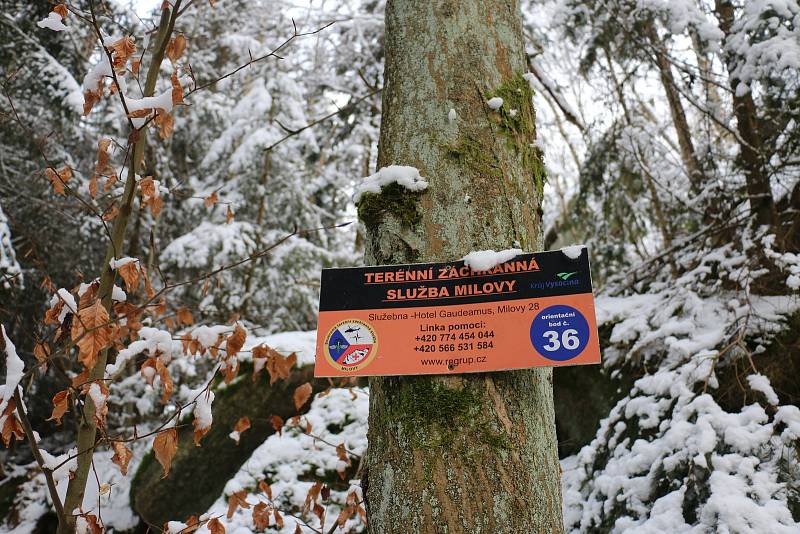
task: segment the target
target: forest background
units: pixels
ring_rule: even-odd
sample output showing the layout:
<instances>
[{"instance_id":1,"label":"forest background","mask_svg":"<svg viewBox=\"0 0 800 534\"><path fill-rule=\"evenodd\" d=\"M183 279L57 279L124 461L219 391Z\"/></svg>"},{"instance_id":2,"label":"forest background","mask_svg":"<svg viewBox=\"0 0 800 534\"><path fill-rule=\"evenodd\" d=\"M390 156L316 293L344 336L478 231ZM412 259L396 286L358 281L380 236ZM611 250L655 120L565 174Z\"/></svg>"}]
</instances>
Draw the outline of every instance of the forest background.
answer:
<instances>
[{"instance_id":1,"label":"forest background","mask_svg":"<svg viewBox=\"0 0 800 534\"><path fill-rule=\"evenodd\" d=\"M353 188L375 169L383 80L383 2L337 0L303 3L229 0L186 2L164 12L99 1L57 4L5 0L0 18L0 319L6 379L0 409L3 442L0 511L3 532L52 532L59 512L52 495L65 498L80 528L132 532L151 526L176 533L200 524L198 532L356 532L365 530L358 468L365 453L368 391L360 381L331 382L312 379L319 271L322 267L359 265L364 249ZM796 532L800 524L800 385L800 300L800 105L800 7L794 0L536 0L521 4L537 121L537 143L546 163L544 212L546 249L585 242L591 254L604 361L602 368L558 369L554 380L566 530L578 532ZM92 455L80 444L88 423L101 429ZM67 488L87 480L83 498Z\"/></svg>"}]
</instances>

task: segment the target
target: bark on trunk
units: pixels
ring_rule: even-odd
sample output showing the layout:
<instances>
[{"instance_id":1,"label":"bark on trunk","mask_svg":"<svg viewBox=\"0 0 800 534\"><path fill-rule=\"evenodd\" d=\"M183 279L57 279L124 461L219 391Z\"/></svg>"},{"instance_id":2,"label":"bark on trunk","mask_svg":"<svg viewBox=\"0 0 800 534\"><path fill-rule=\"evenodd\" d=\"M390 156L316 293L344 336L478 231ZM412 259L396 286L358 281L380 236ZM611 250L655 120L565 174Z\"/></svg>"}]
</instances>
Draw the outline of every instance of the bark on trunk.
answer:
<instances>
[{"instance_id":1,"label":"bark on trunk","mask_svg":"<svg viewBox=\"0 0 800 534\"><path fill-rule=\"evenodd\" d=\"M530 251L541 247L541 201L544 176L540 150L536 149L532 90L522 75L526 70L518 3L477 0L447 1L389 0L386 10L386 62L378 167L394 164L416 166L431 185L421 195L388 185L380 195L365 194L359 203L359 214L366 226L366 260L372 264L452 260L478 249L502 249L514 246ZM550 369L439 377L371 378L369 441L364 481L370 532L377 533L546 533L563 531L560 487ZM487 107L486 99L496 96L504 99L503 107L494 112ZM454 108L456 120L447 117Z\"/></svg>"}]
</instances>

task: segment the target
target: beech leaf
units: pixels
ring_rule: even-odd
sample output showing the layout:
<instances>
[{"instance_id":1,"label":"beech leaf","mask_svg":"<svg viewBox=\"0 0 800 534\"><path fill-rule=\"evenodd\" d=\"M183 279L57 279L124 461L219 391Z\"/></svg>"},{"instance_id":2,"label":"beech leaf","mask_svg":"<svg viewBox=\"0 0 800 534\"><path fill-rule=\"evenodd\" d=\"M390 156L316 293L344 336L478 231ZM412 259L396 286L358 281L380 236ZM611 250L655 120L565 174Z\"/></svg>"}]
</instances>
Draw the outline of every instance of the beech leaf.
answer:
<instances>
[{"instance_id":1,"label":"beech leaf","mask_svg":"<svg viewBox=\"0 0 800 534\"><path fill-rule=\"evenodd\" d=\"M264 502L260 502L253 507L252 517L256 529L262 531L269 527L271 515L271 507Z\"/></svg>"},{"instance_id":2,"label":"beech leaf","mask_svg":"<svg viewBox=\"0 0 800 534\"><path fill-rule=\"evenodd\" d=\"M225 534L226 532L224 527L217 517L208 522L207 527L211 534Z\"/></svg>"},{"instance_id":3,"label":"beech leaf","mask_svg":"<svg viewBox=\"0 0 800 534\"><path fill-rule=\"evenodd\" d=\"M293 395L293 398L296 409L299 410L304 406L310 397L312 393L312 387L310 383L306 381L306 383L296 388Z\"/></svg>"},{"instance_id":4,"label":"beech leaf","mask_svg":"<svg viewBox=\"0 0 800 534\"><path fill-rule=\"evenodd\" d=\"M126 447L122 442L115 441L111 443L114 451L114 454L111 461L118 466L122 474L123 475L127 475L128 465L133 455L132 451Z\"/></svg>"},{"instance_id":5,"label":"beech leaf","mask_svg":"<svg viewBox=\"0 0 800 534\"><path fill-rule=\"evenodd\" d=\"M228 358L234 357L242 348L246 340L246 331L238 322L233 332L227 339L225 349Z\"/></svg>"},{"instance_id":6,"label":"beech leaf","mask_svg":"<svg viewBox=\"0 0 800 534\"><path fill-rule=\"evenodd\" d=\"M248 491L244 489L230 495L228 499L228 509L226 517L231 520L237 508L250 509L251 505L246 501L247 492Z\"/></svg>"},{"instance_id":7,"label":"beech leaf","mask_svg":"<svg viewBox=\"0 0 800 534\"><path fill-rule=\"evenodd\" d=\"M125 283L127 293L133 293L138 289L140 278L140 273L139 266L138 261L131 261L119 267L118 271Z\"/></svg>"},{"instance_id":8,"label":"beech leaf","mask_svg":"<svg viewBox=\"0 0 800 534\"><path fill-rule=\"evenodd\" d=\"M79 359L87 369L93 368L97 360L99 352L111 344L112 329L109 325L109 314L98 298L94 303L79 310L77 316L73 319L71 333L72 340L76 342L79 349Z\"/></svg>"},{"instance_id":9,"label":"beech leaf","mask_svg":"<svg viewBox=\"0 0 800 534\"><path fill-rule=\"evenodd\" d=\"M154 453L157 460L161 465L164 470L164 474L162 479L167 477L170 469L172 460L176 453L178 445L178 440L177 431L174 427L169 429L159 432L154 440L153 447Z\"/></svg>"},{"instance_id":10,"label":"beech leaf","mask_svg":"<svg viewBox=\"0 0 800 534\"><path fill-rule=\"evenodd\" d=\"M61 424L61 419L69 408L69 400L70 390L64 390L55 394L53 398L52 397L53 408L51 416L47 419L48 421L52 420L56 421L57 426Z\"/></svg>"}]
</instances>

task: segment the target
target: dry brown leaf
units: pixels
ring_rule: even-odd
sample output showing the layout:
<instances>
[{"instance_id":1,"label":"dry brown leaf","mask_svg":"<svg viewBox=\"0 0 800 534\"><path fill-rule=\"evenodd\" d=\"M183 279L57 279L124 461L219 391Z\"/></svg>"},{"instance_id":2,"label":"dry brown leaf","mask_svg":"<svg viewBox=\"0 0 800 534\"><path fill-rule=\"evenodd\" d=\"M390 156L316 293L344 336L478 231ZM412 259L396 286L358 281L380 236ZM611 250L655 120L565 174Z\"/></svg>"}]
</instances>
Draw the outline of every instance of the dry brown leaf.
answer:
<instances>
[{"instance_id":1,"label":"dry brown leaf","mask_svg":"<svg viewBox=\"0 0 800 534\"><path fill-rule=\"evenodd\" d=\"M122 442L115 441L111 443L114 451L114 454L111 461L118 466L123 476L127 475L128 465L133 455L132 451L127 448Z\"/></svg>"},{"instance_id":2,"label":"dry brown leaf","mask_svg":"<svg viewBox=\"0 0 800 534\"><path fill-rule=\"evenodd\" d=\"M107 47L113 54L112 68L116 71L124 70L128 60L136 51L136 46L133 37L124 37L113 43Z\"/></svg>"},{"instance_id":3,"label":"dry brown leaf","mask_svg":"<svg viewBox=\"0 0 800 534\"><path fill-rule=\"evenodd\" d=\"M102 219L107 222L113 220L119 213L119 209L116 204L114 204L103 214Z\"/></svg>"},{"instance_id":4,"label":"dry brown leaf","mask_svg":"<svg viewBox=\"0 0 800 534\"><path fill-rule=\"evenodd\" d=\"M171 95L173 106L175 106L184 102L183 94L183 90L178 77L177 72L173 72L171 79L171 84L172 88Z\"/></svg>"},{"instance_id":5,"label":"dry brown leaf","mask_svg":"<svg viewBox=\"0 0 800 534\"><path fill-rule=\"evenodd\" d=\"M52 10L52 12L54 12L58 14L62 19L62 21L65 20L68 14L68 9L66 5L64 4L59 4L55 6L54 6Z\"/></svg>"},{"instance_id":6,"label":"dry brown leaf","mask_svg":"<svg viewBox=\"0 0 800 534\"><path fill-rule=\"evenodd\" d=\"M126 263L117 269L125 283L127 293L133 293L138 289L140 278L140 272L138 259L137 260Z\"/></svg>"},{"instance_id":7,"label":"dry brown leaf","mask_svg":"<svg viewBox=\"0 0 800 534\"><path fill-rule=\"evenodd\" d=\"M194 323L193 317L191 311L185 307L177 309L176 316L179 324L188 326Z\"/></svg>"},{"instance_id":8,"label":"dry brown leaf","mask_svg":"<svg viewBox=\"0 0 800 534\"><path fill-rule=\"evenodd\" d=\"M69 402L70 390L64 390L55 394L52 399L53 407L51 415L47 420L54 420L58 426L61 424L61 419L69 408Z\"/></svg>"},{"instance_id":9,"label":"dry brown leaf","mask_svg":"<svg viewBox=\"0 0 800 534\"><path fill-rule=\"evenodd\" d=\"M307 512L312 509L312 505L316 503L323 485L320 481L316 481L309 490L305 499L304 506L304 511Z\"/></svg>"},{"instance_id":10,"label":"dry brown leaf","mask_svg":"<svg viewBox=\"0 0 800 534\"><path fill-rule=\"evenodd\" d=\"M218 193L219 192L215 191L205 198L204 203L205 207L208 208L212 207L214 205L218 202Z\"/></svg>"},{"instance_id":11,"label":"dry brown leaf","mask_svg":"<svg viewBox=\"0 0 800 534\"><path fill-rule=\"evenodd\" d=\"M141 58L137 58L131 61L131 63L130 68L131 72L134 77L138 77L138 75L140 68L141 62Z\"/></svg>"},{"instance_id":12,"label":"dry brown leaf","mask_svg":"<svg viewBox=\"0 0 800 534\"><path fill-rule=\"evenodd\" d=\"M237 508L250 509L251 505L246 501L247 491L244 489L229 496L228 501L228 505L227 518L231 519Z\"/></svg>"},{"instance_id":13,"label":"dry brown leaf","mask_svg":"<svg viewBox=\"0 0 800 534\"><path fill-rule=\"evenodd\" d=\"M155 367L161 380L162 391L161 403L165 404L173 392L174 384L170 376L167 368L160 359L156 359Z\"/></svg>"},{"instance_id":14,"label":"dry brown leaf","mask_svg":"<svg viewBox=\"0 0 800 534\"><path fill-rule=\"evenodd\" d=\"M114 174L109 176L108 176L105 183L102 189L106 192L110 191L114 184L118 181L118 177Z\"/></svg>"},{"instance_id":15,"label":"dry brown leaf","mask_svg":"<svg viewBox=\"0 0 800 534\"><path fill-rule=\"evenodd\" d=\"M164 474L162 479L167 477L170 469L172 460L176 453L178 445L178 437L175 427L159 432L154 440L153 447L154 453L156 458L164 470Z\"/></svg>"},{"instance_id":16,"label":"dry brown leaf","mask_svg":"<svg viewBox=\"0 0 800 534\"><path fill-rule=\"evenodd\" d=\"M280 416L274 415L270 417L270 419L273 429L281 435L283 426L284 426L284 421Z\"/></svg>"},{"instance_id":17,"label":"dry brown leaf","mask_svg":"<svg viewBox=\"0 0 800 534\"><path fill-rule=\"evenodd\" d=\"M103 138L98 141L97 161L95 165L95 173L101 176L115 176L116 172L110 162L110 155L108 151L112 141L107 138Z\"/></svg>"},{"instance_id":18,"label":"dry brown leaf","mask_svg":"<svg viewBox=\"0 0 800 534\"><path fill-rule=\"evenodd\" d=\"M228 358L233 358L242 348L246 340L246 331L238 322L233 333L227 338L226 343L225 350Z\"/></svg>"},{"instance_id":19,"label":"dry brown leaf","mask_svg":"<svg viewBox=\"0 0 800 534\"><path fill-rule=\"evenodd\" d=\"M152 108L143 108L129 112L127 116L130 118L145 118L151 115L155 110Z\"/></svg>"},{"instance_id":20,"label":"dry brown leaf","mask_svg":"<svg viewBox=\"0 0 800 534\"><path fill-rule=\"evenodd\" d=\"M63 166L60 170L56 170L53 168L47 168L45 171L45 175L51 183L56 194L65 195L65 184L73 177L72 169L68 166Z\"/></svg>"},{"instance_id":21,"label":"dry brown leaf","mask_svg":"<svg viewBox=\"0 0 800 534\"><path fill-rule=\"evenodd\" d=\"M182 56L186 46L186 37L182 34L177 34L174 38L170 40L167 46L165 51L165 55L173 64Z\"/></svg>"},{"instance_id":22,"label":"dry brown leaf","mask_svg":"<svg viewBox=\"0 0 800 534\"><path fill-rule=\"evenodd\" d=\"M274 350L270 349L271 351L267 361L267 371L270 376L270 386L280 379L288 379L291 368L293 367L297 359L296 353L292 353L289 357L284 357Z\"/></svg>"},{"instance_id":23,"label":"dry brown leaf","mask_svg":"<svg viewBox=\"0 0 800 534\"><path fill-rule=\"evenodd\" d=\"M250 428L251 424L249 418L244 416L238 420L234 426L233 432L231 436L238 446L241 434Z\"/></svg>"},{"instance_id":24,"label":"dry brown leaf","mask_svg":"<svg viewBox=\"0 0 800 534\"><path fill-rule=\"evenodd\" d=\"M46 364L48 356L48 351L45 344L38 341L34 346L33 353L36 359L39 364Z\"/></svg>"},{"instance_id":25,"label":"dry brown leaf","mask_svg":"<svg viewBox=\"0 0 800 534\"><path fill-rule=\"evenodd\" d=\"M71 384L73 388L79 388L89 381L89 376L90 370L86 369L71 379Z\"/></svg>"},{"instance_id":26,"label":"dry brown leaf","mask_svg":"<svg viewBox=\"0 0 800 534\"><path fill-rule=\"evenodd\" d=\"M94 105L99 102L102 98L103 90L102 79L95 90L85 90L83 95L84 97L83 114L88 115L91 111Z\"/></svg>"},{"instance_id":27,"label":"dry brown leaf","mask_svg":"<svg viewBox=\"0 0 800 534\"><path fill-rule=\"evenodd\" d=\"M207 527L211 534L224 534L226 533L225 529L223 525L218 518L213 518L208 522Z\"/></svg>"},{"instance_id":28,"label":"dry brown leaf","mask_svg":"<svg viewBox=\"0 0 800 534\"><path fill-rule=\"evenodd\" d=\"M86 521L88 529L87 533L96 534L102 534L105 532L104 527L96 516L91 514L82 514L82 516Z\"/></svg>"},{"instance_id":29,"label":"dry brown leaf","mask_svg":"<svg viewBox=\"0 0 800 534\"><path fill-rule=\"evenodd\" d=\"M344 443L340 443L336 448L337 457L342 461L350 465L350 459L347 453Z\"/></svg>"},{"instance_id":30,"label":"dry brown leaf","mask_svg":"<svg viewBox=\"0 0 800 534\"><path fill-rule=\"evenodd\" d=\"M153 216L158 216L163 206L163 200L157 190L152 176L148 176L138 180L143 206L149 206Z\"/></svg>"},{"instance_id":31,"label":"dry brown leaf","mask_svg":"<svg viewBox=\"0 0 800 534\"><path fill-rule=\"evenodd\" d=\"M269 527L272 509L273 508L266 503L260 502L253 507L252 517L256 529L262 531Z\"/></svg>"},{"instance_id":32,"label":"dry brown leaf","mask_svg":"<svg viewBox=\"0 0 800 534\"><path fill-rule=\"evenodd\" d=\"M174 130L174 118L172 114L161 111L157 112L153 123L159 128L159 137L162 139L166 139L172 135Z\"/></svg>"},{"instance_id":33,"label":"dry brown leaf","mask_svg":"<svg viewBox=\"0 0 800 534\"><path fill-rule=\"evenodd\" d=\"M155 295L155 291L152 286L150 279L145 269L142 266L141 269L142 275L144 280L145 292L148 298L148 299L152 299Z\"/></svg>"},{"instance_id":34,"label":"dry brown leaf","mask_svg":"<svg viewBox=\"0 0 800 534\"><path fill-rule=\"evenodd\" d=\"M299 410L304 406L310 397L312 393L312 387L310 383L306 381L306 383L296 388L293 395L293 398L296 409Z\"/></svg>"},{"instance_id":35,"label":"dry brown leaf","mask_svg":"<svg viewBox=\"0 0 800 534\"><path fill-rule=\"evenodd\" d=\"M59 325L60 323L59 317L64 306L64 300L60 300L45 312L44 320L45 324L50 324Z\"/></svg>"},{"instance_id":36,"label":"dry brown leaf","mask_svg":"<svg viewBox=\"0 0 800 534\"><path fill-rule=\"evenodd\" d=\"M96 198L98 185L98 178L99 178L97 174L93 174L90 180L88 187L90 196L92 199Z\"/></svg>"},{"instance_id":37,"label":"dry brown leaf","mask_svg":"<svg viewBox=\"0 0 800 534\"><path fill-rule=\"evenodd\" d=\"M12 410L6 417L2 430L2 440L6 448L10 446L12 435L18 442L24 438L24 430L21 424ZM6 406L14 406L12 398Z\"/></svg>"},{"instance_id":38,"label":"dry brown leaf","mask_svg":"<svg viewBox=\"0 0 800 534\"><path fill-rule=\"evenodd\" d=\"M234 213L231 208L230 203L227 207L226 216L226 223L229 224L234 220Z\"/></svg>"},{"instance_id":39,"label":"dry brown leaf","mask_svg":"<svg viewBox=\"0 0 800 534\"><path fill-rule=\"evenodd\" d=\"M157 196L152 199L150 206L151 213L155 218L159 215L163 207L163 199L161 196Z\"/></svg>"},{"instance_id":40,"label":"dry brown leaf","mask_svg":"<svg viewBox=\"0 0 800 534\"><path fill-rule=\"evenodd\" d=\"M273 498L272 490L270 486L271 485L265 484L267 483L263 480L259 482L259 487L265 494L268 498L271 502Z\"/></svg>"},{"instance_id":41,"label":"dry brown leaf","mask_svg":"<svg viewBox=\"0 0 800 534\"><path fill-rule=\"evenodd\" d=\"M235 358L227 358L226 364L222 370L223 375L225 384L230 384L235 379L238 374L240 367L240 363L238 359L234 357Z\"/></svg>"},{"instance_id":42,"label":"dry brown leaf","mask_svg":"<svg viewBox=\"0 0 800 534\"><path fill-rule=\"evenodd\" d=\"M87 369L93 369L100 351L111 345L112 339L112 329L109 324L109 314L98 298L94 303L79 310L77 317L73 318L71 334L72 340L76 342L79 349L79 359Z\"/></svg>"},{"instance_id":43,"label":"dry brown leaf","mask_svg":"<svg viewBox=\"0 0 800 534\"><path fill-rule=\"evenodd\" d=\"M273 514L275 519L276 525L278 529L283 529L284 525L284 523L283 519L281 515L277 509L273 509Z\"/></svg>"}]
</instances>

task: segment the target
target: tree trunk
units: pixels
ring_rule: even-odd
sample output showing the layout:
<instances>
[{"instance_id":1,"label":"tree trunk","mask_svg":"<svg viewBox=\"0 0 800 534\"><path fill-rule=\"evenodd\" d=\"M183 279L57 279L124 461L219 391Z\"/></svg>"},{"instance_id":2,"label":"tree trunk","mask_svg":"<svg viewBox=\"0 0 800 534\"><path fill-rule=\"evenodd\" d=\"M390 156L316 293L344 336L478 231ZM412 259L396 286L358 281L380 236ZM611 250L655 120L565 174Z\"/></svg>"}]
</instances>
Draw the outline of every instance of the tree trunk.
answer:
<instances>
[{"instance_id":1,"label":"tree trunk","mask_svg":"<svg viewBox=\"0 0 800 534\"><path fill-rule=\"evenodd\" d=\"M694 188L699 190L704 182L704 178L701 165L697 157L689 126L676 84L666 49L663 42L659 37L653 21L649 21L646 25L645 29L647 37L650 41L654 51L654 58L667 99L674 127L676 131L682 159L691 183Z\"/></svg>"},{"instance_id":2,"label":"tree trunk","mask_svg":"<svg viewBox=\"0 0 800 534\"><path fill-rule=\"evenodd\" d=\"M764 154L761 137L758 130L758 123L755 104L750 91L740 95L738 88L740 80L733 75L735 68L735 55L727 49L723 57L729 73L729 84L731 88L734 109L740 140L740 159L746 176L747 190L751 208L757 223L763 225L772 225L775 221L774 203L768 176L765 167ZM728 0L715 0L715 9L721 30L725 36L725 49L729 46L728 42L732 32L734 21L734 5Z\"/></svg>"},{"instance_id":3,"label":"tree trunk","mask_svg":"<svg viewBox=\"0 0 800 534\"><path fill-rule=\"evenodd\" d=\"M380 195L366 194L357 205L366 227L366 261L371 264L456 260L472 250L517 247L530 251L541 248L541 203L544 175L540 151L536 147L532 90L524 78L525 60L517 2L473 0L431 2L427 0L388 0L386 11L386 58L378 167L394 164L416 166L431 185L421 195L388 185ZM509 372L431 377L371 378L369 448L363 481L371 533L547 533L563 531L560 484L550 368ZM486 107L488 97L502 96L505 104L495 112ZM454 121L447 118L451 108L458 114Z\"/></svg>"}]
</instances>

